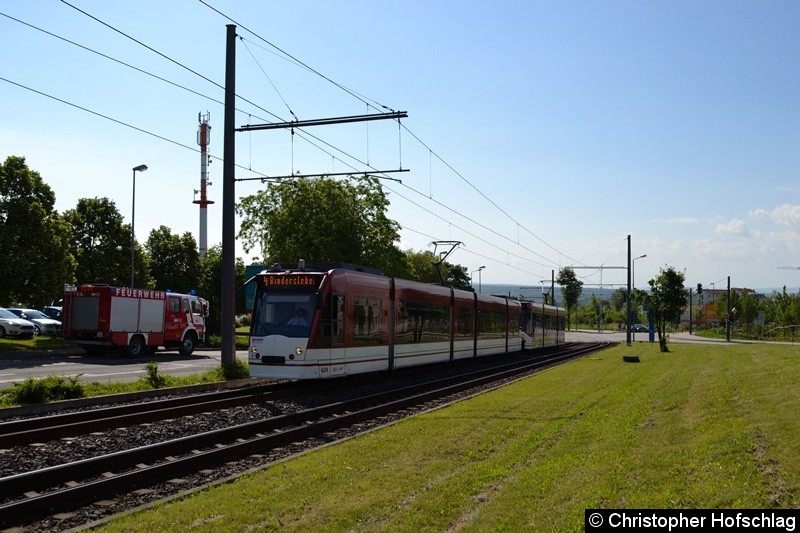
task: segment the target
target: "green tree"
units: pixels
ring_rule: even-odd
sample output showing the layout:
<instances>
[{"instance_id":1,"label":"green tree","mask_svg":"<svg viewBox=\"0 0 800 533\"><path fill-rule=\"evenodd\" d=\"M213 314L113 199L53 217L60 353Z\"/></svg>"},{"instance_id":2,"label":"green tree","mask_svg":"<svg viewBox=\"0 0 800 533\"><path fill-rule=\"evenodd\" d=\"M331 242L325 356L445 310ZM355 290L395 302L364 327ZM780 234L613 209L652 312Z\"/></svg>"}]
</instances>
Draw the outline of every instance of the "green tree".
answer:
<instances>
[{"instance_id":1,"label":"green tree","mask_svg":"<svg viewBox=\"0 0 800 533\"><path fill-rule=\"evenodd\" d=\"M369 177L340 181L324 177L315 179L299 178L269 184L266 190L242 198L236 210L242 219L239 235L247 252L258 247L266 263L279 262L294 262L303 257L309 265L324 262L341 262L358 264L382 270L387 276L402 275L406 270L405 256L394 243L399 239L399 224L385 216L389 202L377 179Z\"/></svg>"},{"instance_id":2,"label":"green tree","mask_svg":"<svg viewBox=\"0 0 800 533\"><path fill-rule=\"evenodd\" d=\"M406 273L402 277L407 279L429 283L438 283L438 278L432 263L433 257L432 252L424 250L416 251L409 249L404 252L406 263Z\"/></svg>"},{"instance_id":3,"label":"green tree","mask_svg":"<svg viewBox=\"0 0 800 533\"><path fill-rule=\"evenodd\" d=\"M562 267L559 271L556 281L561 287L562 295L567 313L567 329L569 329L571 312L573 309L577 310L577 306L578 300L582 291L583 282L578 279L573 269L569 267ZM576 330L577 328L577 319L576 321Z\"/></svg>"},{"instance_id":4,"label":"green tree","mask_svg":"<svg viewBox=\"0 0 800 533\"><path fill-rule=\"evenodd\" d=\"M627 288L621 287L615 289L611 296L610 302L611 308L617 311L622 311L627 307L628 293Z\"/></svg>"},{"instance_id":5,"label":"green tree","mask_svg":"<svg viewBox=\"0 0 800 533\"><path fill-rule=\"evenodd\" d=\"M416 251L409 249L404 252L406 266L405 273L397 274L398 276L421 282L439 284L440 282L436 269L433 264L433 256L431 252L422 250ZM467 267L461 265L448 263L446 261L441 264L442 275L445 285L450 287L467 290L473 290L467 270Z\"/></svg>"},{"instance_id":6,"label":"green tree","mask_svg":"<svg viewBox=\"0 0 800 533\"><path fill-rule=\"evenodd\" d=\"M668 352L666 333L666 325L676 320L687 302L687 292L684 287L685 274L677 271L670 266L665 269L660 269L658 277L647 281L651 289L644 297L644 301L648 308L648 315L655 324L659 339L660 352Z\"/></svg>"},{"instance_id":7,"label":"green tree","mask_svg":"<svg viewBox=\"0 0 800 533\"><path fill-rule=\"evenodd\" d=\"M742 292L732 289L730 306L731 312L731 325L735 322L745 326L749 333L751 330L752 324L757 317L761 307L757 299L753 293L742 291ZM727 314L727 293L723 293L716 300L714 304L716 315L724 320Z\"/></svg>"},{"instance_id":8,"label":"green tree","mask_svg":"<svg viewBox=\"0 0 800 533\"><path fill-rule=\"evenodd\" d=\"M0 280L0 302L9 304L14 303L39 307L50 303L63 292L63 284L74 281L75 261L69 248L70 234L69 226L54 208L55 195L51 188L43 181L39 173L28 168L24 157L10 156L0 166Z\"/></svg>"},{"instance_id":9,"label":"green tree","mask_svg":"<svg viewBox=\"0 0 800 533\"><path fill-rule=\"evenodd\" d=\"M222 257L221 244L208 249L206 255L200 259L199 274L197 287L198 295L209 302L209 316L206 323L208 335L220 335L221 331L222 273ZM236 305L237 313L244 313L249 312L244 305L244 297L245 267L242 259L237 257L235 265L235 282L237 289Z\"/></svg>"},{"instance_id":10,"label":"green tree","mask_svg":"<svg viewBox=\"0 0 800 533\"><path fill-rule=\"evenodd\" d=\"M641 307L646 301L648 293L640 289L633 288L631 292L631 323L635 324L640 323Z\"/></svg>"},{"instance_id":11,"label":"green tree","mask_svg":"<svg viewBox=\"0 0 800 533\"><path fill-rule=\"evenodd\" d=\"M728 299L727 292L723 292L718 296L714 302L714 307L716 315L720 318L721 323L727 325ZM735 321L735 316L736 312L734 310L739 306L740 296L735 290L731 290L731 294L730 301L731 303L730 307L732 311L731 322Z\"/></svg>"},{"instance_id":12,"label":"green tree","mask_svg":"<svg viewBox=\"0 0 800 533\"><path fill-rule=\"evenodd\" d=\"M76 280L78 284L100 283L118 286L128 286L130 282L130 254L131 240L130 225L123 224L123 218L113 201L107 198L81 198L75 208L66 212L65 218L73 228L72 252L77 260ZM142 248L136 242L134 271L136 285L142 287L151 287L147 258Z\"/></svg>"},{"instance_id":13,"label":"green tree","mask_svg":"<svg viewBox=\"0 0 800 533\"><path fill-rule=\"evenodd\" d=\"M765 314L765 322L775 328L780 328L784 336L788 335L791 326L800 324L800 295L788 293L785 286L784 286L781 292L774 292L772 296L766 300L762 306Z\"/></svg>"},{"instance_id":14,"label":"green tree","mask_svg":"<svg viewBox=\"0 0 800 533\"><path fill-rule=\"evenodd\" d=\"M472 286L467 267L458 264L454 265L446 262L442 265L447 267L448 273L445 279L445 284L448 286L459 289L468 290L474 290Z\"/></svg>"},{"instance_id":15,"label":"green tree","mask_svg":"<svg viewBox=\"0 0 800 533\"><path fill-rule=\"evenodd\" d=\"M191 233L186 232L181 236L173 235L168 227L163 225L156 229L152 229L145 245L149 258L150 273L153 279L153 287L161 289L170 289L176 292L185 293L191 290L197 290L200 276L200 257L196 240Z\"/></svg>"},{"instance_id":16,"label":"green tree","mask_svg":"<svg viewBox=\"0 0 800 533\"><path fill-rule=\"evenodd\" d=\"M753 324L758 317L761 307L759 300L753 292L743 292L740 297L740 300L735 317L747 328L749 334L752 330Z\"/></svg>"}]
</instances>

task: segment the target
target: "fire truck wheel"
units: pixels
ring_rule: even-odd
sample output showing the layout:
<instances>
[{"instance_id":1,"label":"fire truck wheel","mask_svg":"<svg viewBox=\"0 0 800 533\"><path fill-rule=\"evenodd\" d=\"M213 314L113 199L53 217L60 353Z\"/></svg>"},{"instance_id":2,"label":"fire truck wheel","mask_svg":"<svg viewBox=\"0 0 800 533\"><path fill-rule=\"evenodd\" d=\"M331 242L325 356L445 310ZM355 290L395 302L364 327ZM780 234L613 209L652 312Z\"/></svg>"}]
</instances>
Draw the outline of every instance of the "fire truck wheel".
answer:
<instances>
[{"instance_id":1,"label":"fire truck wheel","mask_svg":"<svg viewBox=\"0 0 800 533\"><path fill-rule=\"evenodd\" d=\"M139 335L135 335L131 337L127 350L128 355L132 357L137 357L143 354L145 350L145 346L143 338Z\"/></svg>"},{"instance_id":2,"label":"fire truck wheel","mask_svg":"<svg viewBox=\"0 0 800 533\"><path fill-rule=\"evenodd\" d=\"M195 348L197 343L197 339L193 334L189 333L184 338L179 349L179 353L184 356L188 356L192 354Z\"/></svg>"}]
</instances>

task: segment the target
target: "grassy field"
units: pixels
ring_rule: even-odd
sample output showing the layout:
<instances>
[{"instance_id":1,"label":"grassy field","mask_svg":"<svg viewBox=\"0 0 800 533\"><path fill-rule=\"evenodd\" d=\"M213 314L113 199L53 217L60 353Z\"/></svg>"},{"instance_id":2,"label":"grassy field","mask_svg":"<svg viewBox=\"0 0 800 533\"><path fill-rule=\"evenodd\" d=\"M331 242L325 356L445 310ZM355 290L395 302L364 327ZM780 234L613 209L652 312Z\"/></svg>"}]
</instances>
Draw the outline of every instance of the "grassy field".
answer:
<instances>
[{"instance_id":1,"label":"grassy field","mask_svg":"<svg viewBox=\"0 0 800 533\"><path fill-rule=\"evenodd\" d=\"M752 345L707 346L672 343L671 353L659 354L657 345L619 346L483 395L275 465L227 484L107 524L106 531L582 531L585 508L791 508L800 507L800 353L796 347ZM639 354L642 363L622 363L624 354Z\"/></svg>"}]
</instances>

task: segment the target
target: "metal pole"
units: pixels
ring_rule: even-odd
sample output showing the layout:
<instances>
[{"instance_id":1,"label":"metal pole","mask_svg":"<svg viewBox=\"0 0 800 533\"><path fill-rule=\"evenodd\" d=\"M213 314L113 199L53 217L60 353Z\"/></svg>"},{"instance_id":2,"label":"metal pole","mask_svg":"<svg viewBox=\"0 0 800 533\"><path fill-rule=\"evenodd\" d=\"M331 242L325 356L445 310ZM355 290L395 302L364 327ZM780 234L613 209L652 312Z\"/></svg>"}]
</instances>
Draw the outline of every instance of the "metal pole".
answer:
<instances>
[{"instance_id":1,"label":"metal pole","mask_svg":"<svg viewBox=\"0 0 800 533\"><path fill-rule=\"evenodd\" d=\"M726 341L730 342L730 326L731 304L730 279L730 275L727 278L727 291L726 314Z\"/></svg>"},{"instance_id":2,"label":"metal pole","mask_svg":"<svg viewBox=\"0 0 800 533\"><path fill-rule=\"evenodd\" d=\"M630 274L631 286L632 290L631 295L633 295L633 291L635 291L635 262L637 258L633 258L631 261L631 269ZM631 332L631 338L635 343L635 331L632 327ZM636 318L638 318L638 306L635 306L634 313L636 314ZM632 317L630 320L633 321Z\"/></svg>"},{"instance_id":3,"label":"metal pole","mask_svg":"<svg viewBox=\"0 0 800 533\"><path fill-rule=\"evenodd\" d=\"M135 179L137 171L142 172L147 170L147 165L142 164L132 168L133 173L132 208L131 231L131 262L130 283L130 287L133 288L134 286L135 247Z\"/></svg>"},{"instance_id":4,"label":"metal pole","mask_svg":"<svg viewBox=\"0 0 800 533\"><path fill-rule=\"evenodd\" d=\"M692 300L693 296L692 292L693 290L691 287L689 290L689 333L691 336L692 332Z\"/></svg>"},{"instance_id":5,"label":"metal pole","mask_svg":"<svg viewBox=\"0 0 800 533\"><path fill-rule=\"evenodd\" d=\"M131 231L131 255L130 260L131 264L130 275L130 287L133 288L134 284L135 246L135 229L134 231L135 223L135 182L136 170L134 167L133 172L133 176L132 183L133 181L132 198L132 208Z\"/></svg>"},{"instance_id":6,"label":"metal pole","mask_svg":"<svg viewBox=\"0 0 800 533\"><path fill-rule=\"evenodd\" d=\"M627 237L628 244L627 251L628 268L627 273L627 296L626 314L627 312L626 321L627 326L626 341L627 346L631 346L631 276L631 272L630 268L632 263L631 258L631 239L629 234Z\"/></svg>"},{"instance_id":7,"label":"metal pole","mask_svg":"<svg viewBox=\"0 0 800 533\"><path fill-rule=\"evenodd\" d=\"M232 365L235 359L235 194L235 73L236 25L227 26L225 84L223 190L222 221L221 310L221 365Z\"/></svg>"}]
</instances>

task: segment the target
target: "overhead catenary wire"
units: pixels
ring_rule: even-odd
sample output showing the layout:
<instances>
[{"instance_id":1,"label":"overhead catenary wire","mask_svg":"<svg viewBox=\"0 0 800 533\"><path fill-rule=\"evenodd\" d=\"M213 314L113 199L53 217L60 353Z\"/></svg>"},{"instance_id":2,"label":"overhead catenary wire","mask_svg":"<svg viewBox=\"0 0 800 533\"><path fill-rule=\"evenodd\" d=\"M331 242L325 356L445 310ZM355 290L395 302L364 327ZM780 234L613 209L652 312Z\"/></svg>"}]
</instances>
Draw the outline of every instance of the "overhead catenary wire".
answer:
<instances>
[{"instance_id":1,"label":"overhead catenary wire","mask_svg":"<svg viewBox=\"0 0 800 533\"><path fill-rule=\"evenodd\" d=\"M350 95L368 105L368 103L362 96L347 88L316 70L257 34L251 30L215 8L203 0L198 1L276 49L300 65L336 86ZM81 9L74 6L65 0L60 0L65 4L114 31L120 34L186 70L219 87L223 88L220 84L179 62L137 39ZM516 220L480 190L437 153L435 152L415 134L398 120L398 146L401 169L402 162L401 127L407 130L418 142L431 151L445 165L492 205L511 220ZM559 251L527 228L523 228L531 235L553 250L575 262L580 262ZM247 102L265 111L266 110L252 102ZM380 104L380 108L389 109L388 107ZM287 104L290 113L294 116L294 114Z\"/></svg>"},{"instance_id":2,"label":"overhead catenary wire","mask_svg":"<svg viewBox=\"0 0 800 533\"><path fill-rule=\"evenodd\" d=\"M204 0L198 0L199 2L229 21L233 23L277 50L294 61L299 65L322 78L364 103L368 103L365 99L353 91L333 80L280 48L262 37L257 33L212 6ZM380 106L385 109L390 109L385 106Z\"/></svg>"},{"instance_id":3,"label":"overhead catenary wire","mask_svg":"<svg viewBox=\"0 0 800 533\"><path fill-rule=\"evenodd\" d=\"M426 144L405 125L398 121L399 151L402 163L402 159L401 128L405 128L407 132L413 136L421 145L426 147L429 151L429 166L432 166L432 158L434 155L453 172L478 193L487 201L509 218L514 221L519 227L519 222L510 215L481 191L442 157ZM298 131L301 138L311 145L316 147L331 156L334 163L337 157L318 144L314 142L314 140L329 147L333 150L335 150L344 156L362 164L366 164L366 166L370 166L369 157L366 162L366 163L338 148L316 136L303 132L305 135ZM373 102L382 109L391 109L391 108L367 98L351 90L323 75L314 69L290 55L279 48L275 47L275 48L288 56L297 64L319 75L341 89L362 101L367 102ZM94 114L142 132L162 139L182 147L190 149L197 152L197 149L171 140L165 137L160 136L144 129L133 126L124 122L80 106L73 104L69 102L63 101L65 103ZM474 224L476 224L483 229L488 230L508 241L516 245L520 244L506 237L471 218L463 215L456 210L449 207L441 202L435 201L436 204L460 216ZM215 84L217 87L222 87L208 78L198 73L165 55L154 48L134 39L123 32L118 32L126 37L131 39L152 51L180 66L198 75L202 78ZM210 98L197 92L182 86L173 83L168 80L153 75L147 72L114 59L107 56L103 56L111 60L115 61L135 69L143 73L154 77L164 82L169 83L184 90L187 90L205 98ZM580 261L576 260L561 252L528 229L523 226L523 229L528 233L539 240L553 250L576 263L580 263ZM241 99L276 118L281 119L277 115L243 98ZM433 196L432 189L432 168L429 172L430 190L428 196L431 201ZM551 261L549 259L531 250L527 250L547 261ZM101 23L117 31L116 29L104 23L95 17L87 14L87 15ZM420 195L421 193L412 187L405 184L403 185ZM530 259L519 256L515 254L514 256L530 262ZM34 92L50 97L50 95L34 90ZM61 0L67 5L75 9L78 9L65 1ZM252 170L239 165L235 165L239 168L247 170ZM294 114L284 100L290 113L294 116ZM345 165L351 168L354 168L343 160L342 160ZM544 264L533 260L534 263L544 266ZM77 46L82 46L72 42L66 41ZM248 28L243 28L247 31L252 33ZM104 55L89 49L88 50L102 55ZM201 3L208 5L207 3L201 0ZM20 85L29 90L30 88ZM365 105L369 106L372 104L368 103ZM241 36L239 40L244 40ZM252 56L252 51L248 50ZM55 98L53 98L60 101L62 100ZM78 10L82 12L86 14L84 11ZM4 80L5 81L10 82L10 80ZM265 175L264 173L260 173L261 175ZM419 205L412 201L415 205ZM561 264L559 260L557 264ZM219 101L212 99L212 101ZM448 222L446 219L442 219ZM553 260L551 263L555 263Z\"/></svg>"},{"instance_id":4,"label":"overhead catenary wire","mask_svg":"<svg viewBox=\"0 0 800 533\"><path fill-rule=\"evenodd\" d=\"M225 90L224 86L191 68L174 59L139 40L83 10L71 4L65 0L59 0L63 3L104 26L134 42L176 65L219 88ZM280 117L271 112L248 99L242 96L237 94L236 97L247 103L276 118L282 120Z\"/></svg>"},{"instance_id":5,"label":"overhead catenary wire","mask_svg":"<svg viewBox=\"0 0 800 533\"><path fill-rule=\"evenodd\" d=\"M396 194L437 218L450 224L467 234L488 245L503 252L511 253L495 244L481 237L458 225L454 224L450 221L415 202L389 186L384 184L383 187ZM534 263L541 266L545 266L550 268L554 265L551 263L544 264L534 260L513 254L516 258ZM421 193L412 188L405 186L420 195ZM542 259L547 261L547 257Z\"/></svg>"},{"instance_id":6,"label":"overhead catenary wire","mask_svg":"<svg viewBox=\"0 0 800 533\"><path fill-rule=\"evenodd\" d=\"M468 248L460 248L465 252L474 256L479 257L487 261L496 262L498 258L478 253L473 251ZM432 241L443 240L442 238L430 235L426 233L407 226L403 226L403 230L409 231L424 236ZM537 274L526 270L509 263L502 263L510 268L530 276L536 276Z\"/></svg>"},{"instance_id":7,"label":"overhead catenary wire","mask_svg":"<svg viewBox=\"0 0 800 533\"><path fill-rule=\"evenodd\" d=\"M198 0L199 2L229 21L235 24L289 58L296 64L315 74L364 103L368 103L367 98L346 87L330 78L261 36L257 33L211 5L206 0ZM476 192L499 211L514 222L519 222L479 189L461 173L431 148L406 126L398 120L398 129L403 128L416 139L419 143L433 154L448 168L472 188ZM559 250L529 229L523 226L524 230L543 244L557 253L576 263L581 262ZM402 169L402 146L399 147L400 166ZM381 109L391 109L390 107L378 103ZM370 99L371 103L376 101Z\"/></svg>"},{"instance_id":8,"label":"overhead catenary wire","mask_svg":"<svg viewBox=\"0 0 800 533\"><path fill-rule=\"evenodd\" d=\"M296 121L297 117L287 102L270 77L263 68L254 55L251 50L247 47L247 43L240 36L240 41L245 47L245 48L261 71L264 76L269 82L278 96L284 104L291 115L292 115Z\"/></svg>"},{"instance_id":9,"label":"overhead catenary wire","mask_svg":"<svg viewBox=\"0 0 800 533\"><path fill-rule=\"evenodd\" d=\"M92 53L163 82L211 101L220 105L224 105L224 102L162 77L136 66L113 57L34 25L11 16L4 13L0 13L1 15L19 23ZM260 107L258 108L275 118L283 122L285 120L278 115ZM269 120L247 112L248 117L253 117L265 122L269 122ZM363 163L346 152L339 151L344 155L360 163ZM311 145L325 152L325 150L318 145L305 139ZM237 108L236 110L241 113L246 113L244 109ZM239 96L244 102L251 103L249 100ZM239 165L243 169L251 169L251 166L246 167ZM221 88L223 87L218 84L214 84ZM293 112L289 109L290 113L295 116ZM317 138L314 136L309 134L310 137ZM329 143L325 143L329 146L333 148ZM318 137L317 140L322 141Z\"/></svg>"},{"instance_id":10,"label":"overhead catenary wire","mask_svg":"<svg viewBox=\"0 0 800 533\"><path fill-rule=\"evenodd\" d=\"M4 13L0 13L2 16L60 40L136 71L168 84L186 91L221 105L225 105L223 101L214 98L162 77L123 61L66 38ZM283 121L285 120L278 115L256 105L260 109L264 111L276 119ZM339 150L342 155L352 158L353 160L363 164L360 160L343 151ZM311 145L327 153L322 147L304 138ZM267 119L248 113L248 116L254 117L265 122L270 122ZM204 76L200 75L200 77L209 81L218 87L224 89L222 86L210 80ZM247 170L252 170L252 165L245 166L237 165L240 168ZM95 17L91 17L109 28L110 26ZM323 143L322 139L310 134L307 135ZM242 100L253 105L255 105L247 99L237 95ZM64 102L75 107L81 107L66 101ZM147 49L154 50L152 47L143 44ZM238 112L245 113L245 110L237 108ZM329 147L334 148L330 143L325 142ZM156 52L163 57L166 57L163 53ZM170 59L173 63L180 64L179 62ZM127 37L129 36L123 32L119 32ZM28 88L35 92L39 92L34 89ZM91 112L87 107L84 110ZM117 120L112 118L109 117L110 120ZM289 109L290 113L295 114Z\"/></svg>"},{"instance_id":11,"label":"overhead catenary wire","mask_svg":"<svg viewBox=\"0 0 800 533\"><path fill-rule=\"evenodd\" d=\"M200 149L187 145L164 136L104 114L44 92L14 81L0 76L0 80L39 95L104 119L155 138L164 141L182 148L190 150L196 153L201 153ZM253 171L242 165L235 164L239 169ZM220 157L212 157L219 161L225 161Z\"/></svg>"}]
</instances>

